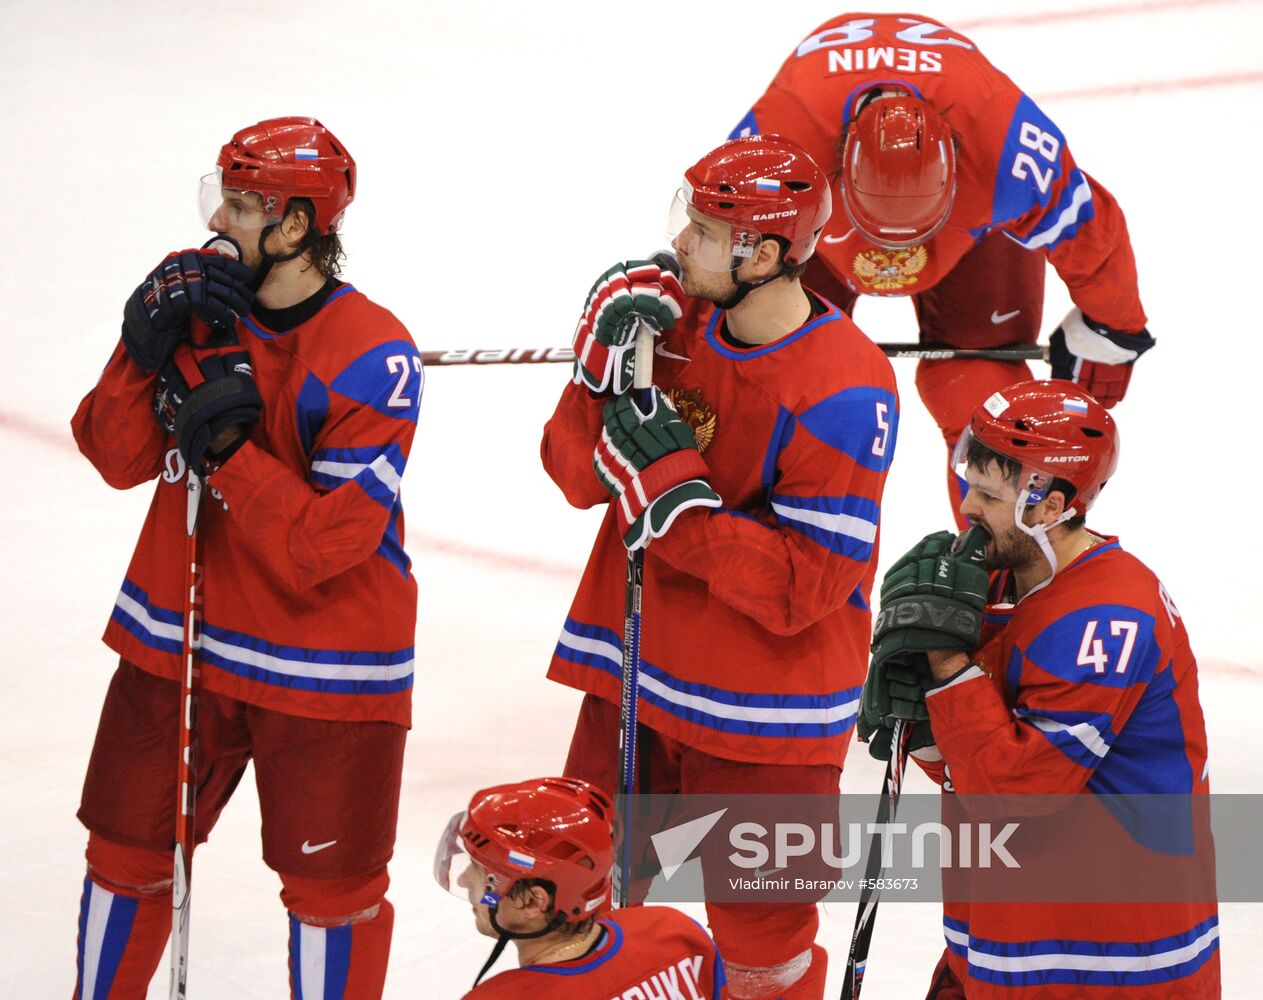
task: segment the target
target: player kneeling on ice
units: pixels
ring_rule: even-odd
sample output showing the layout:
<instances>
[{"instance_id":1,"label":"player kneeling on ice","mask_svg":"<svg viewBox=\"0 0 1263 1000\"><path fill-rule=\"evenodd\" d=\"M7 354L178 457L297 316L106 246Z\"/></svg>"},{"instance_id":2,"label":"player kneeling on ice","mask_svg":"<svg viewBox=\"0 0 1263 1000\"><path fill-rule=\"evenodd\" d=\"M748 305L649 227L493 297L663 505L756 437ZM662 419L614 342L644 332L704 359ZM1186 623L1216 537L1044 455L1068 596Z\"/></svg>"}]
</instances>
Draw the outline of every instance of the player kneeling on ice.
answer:
<instances>
[{"instance_id":1,"label":"player kneeling on ice","mask_svg":"<svg viewBox=\"0 0 1263 1000\"><path fill-rule=\"evenodd\" d=\"M154 498L104 638L121 659L105 701L78 816L90 831L80 927L77 998L143 999L173 927L173 997L183 997L188 953L190 867L193 847L205 841L251 759L258 789L264 861L279 874L289 919L291 991L307 1000L371 1000L382 995L394 918L386 894L411 696L416 589L405 554L399 484L417 423L422 365L407 330L392 315L339 278L339 222L355 194L356 165L341 143L314 118L268 120L239 131L220 151L217 172L202 180L203 219L217 235L208 249L171 253L127 299L120 344L73 419L76 442L110 485L124 490L157 479Z\"/></svg>"},{"instance_id":2,"label":"player kneeling on ice","mask_svg":"<svg viewBox=\"0 0 1263 1000\"><path fill-rule=\"evenodd\" d=\"M631 262L607 270L593 287L576 331L574 374L544 432L544 466L573 506L608 508L551 663L549 677L585 692L565 768L566 773L618 791L692 795L791 794L815 796L833 812L867 659L882 494L895 447L899 405L892 368L884 355L842 312L799 282L832 209L828 178L800 147L775 135L728 141L689 167L671 210L670 233L681 271L679 282L662 261ZM708 922L725 960L731 997L815 1000L823 996L828 953L815 942L819 916L814 901L771 902L752 897L750 901L707 901ZM655 386L633 396L628 390L635 321L661 331L651 356ZM630 757L644 780L620 782L620 746L640 749ZM648 886L628 864L620 865L631 902ZM643 587L628 569L628 553L643 550ZM637 681L642 697L624 697L619 678Z\"/></svg>"},{"instance_id":3,"label":"player kneeling on ice","mask_svg":"<svg viewBox=\"0 0 1263 1000\"><path fill-rule=\"evenodd\" d=\"M1049 845L1074 833L1065 822L1034 856L1017 859L1031 872L1042 857L1056 859L1044 869L1061 881L1090 862L1095 849L1119 869L1153 858L1165 873L1187 856L1198 877L1187 894L1169 884L1170 895L1148 896L1136 876L1120 875L1118 894L1097 893L1084 902L997 902L1015 895L977 893L945 904L946 949L929 992L933 998L1074 998L1097 995L1202 1000L1220 996L1219 935L1209 832L1196 820L1209 790L1205 726L1198 698L1197 667L1179 611L1156 576L1113 537L1088 530L1084 519L1115 470L1120 447L1115 422L1099 402L1072 382L1024 381L994 393L975 409L955 451L956 468L970 487L959 510L972 526L957 540L948 531L929 535L891 568L885 576L859 727L875 757L889 758L895 719L913 726L908 748L925 770L969 810L965 796L1054 796L1052 815L1075 806L1110 810L1092 849L1068 859ZM1158 795L1167 804L1140 823L1108 820L1151 808ZM1022 815L1050 807L1005 800L1005 808ZM986 877L976 870L962 875L961 887ZM1177 821L1162 829L1151 821L1158 816Z\"/></svg>"},{"instance_id":4,"label":"player kneeling on ice","mask_svg":"<svg viewBox=\"0 0 1263 1000\"><path fill-rule=\"evenodd\" d=\"M712 940L696 922L672 908L655 905L610 912L613 862L613 806L608 796L586 782L571 778L541 778L475 792L466 811L453 817L436 853L435 874L441 886L471 904L478 932L498 940L467 998L529 1000L533 998L641 1000L653 996L687 997L691 1000L720 1000L724 983L723 968ZM480 982L511 940L517 948L519 967Z\"/></svg>"}]
</instances>

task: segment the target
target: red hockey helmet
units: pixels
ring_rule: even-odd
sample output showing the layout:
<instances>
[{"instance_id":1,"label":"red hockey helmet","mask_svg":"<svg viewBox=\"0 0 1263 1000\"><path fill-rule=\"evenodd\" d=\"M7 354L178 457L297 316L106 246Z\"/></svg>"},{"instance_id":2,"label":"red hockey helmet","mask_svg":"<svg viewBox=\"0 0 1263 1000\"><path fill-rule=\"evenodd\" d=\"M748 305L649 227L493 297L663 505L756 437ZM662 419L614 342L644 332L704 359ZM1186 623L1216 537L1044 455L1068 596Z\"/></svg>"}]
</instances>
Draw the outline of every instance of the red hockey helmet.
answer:
<instances>
[{"instance_id":1,"label":"red hockey helmet","mask_svg":"<svg viewBox=\"0 0 1263 1000\"><path fill-rule=\"evenodd\" d=\"M592 918L610 907L613 863L613 807L610 799L596 787L582 780L564 777L535 779L481 790L472 796L467 812L454 817L436 858L436 876L443 887L456 892L457 879L453 873L462 852L482 867L486 877L483 902L495 907L520 879L547 879L555 885L555 908L568 924Z\"/></svg>"},{"instance_id":2,"label":"red hockey helmet","mask_svg":"<svg viewBox=\"0 0 1263 1000\"><path fill-rule=\"evenodd\" d=\"M848 126L844 136L841 188L843 204L851 222L864 237L878 245L893 248L913 246L931 238L945 224L952 207L956 186L955 152L950 128L933 106L905 90L881 91L864 105Z\"/></svg>"},{"instance_id":3,"label":"red hockey helmet","mask_svg":"<svg viewBox=\"0 0 1263 1000\"><path fill-rule=\"evenodd\" d=\"M315 207L314 228L321 233L334 232L355 193L356 169L354 160L335 136L314 118L284 117L264 121L240 130L222 147L217 162L218 174L204 179L203 190L223 188L257 193L262 197L264 210L269 222L281 219L291 198L308 198Z\"/></svg>"},{"instance_id":4,"label":"red hockey helmet","mask_svg":"<svg viewBox=\"0 0 1263 1000\"><path fill-rule=\"evenodd\" d=\"M783 260L788 267L809 260L833 207L827 176L800 146L780 135L761 135L732 139L707 154L686 172L683 186L677 194L668 229L672 243L682 253L694 258L700 266L710 270L733 270L753 255L762 237L781 236L788 243ZM709 252L685 233L691 218L690 210L728 225L731 237Z\"/></svg>"},{"instance_id":5,"label":"red hockey helmet","mask_svg":"<svg viewBox=\"0 0 1263 1000\"><path fill-rule=\"evenodd\" d=\"M1079 515L1089 510L1114 472L1120 451L1117 426L1104 406L1077 384L1064 380L1031 381L1014 384L993 394L974 410L970 423L957 445L954 464L962 476L971 438L1022 466L1018 486L1020 504L1036 503L1044 499L1054 478L1073 484L1077 494L1068 502Z\"/></svg>"}]
</instances>

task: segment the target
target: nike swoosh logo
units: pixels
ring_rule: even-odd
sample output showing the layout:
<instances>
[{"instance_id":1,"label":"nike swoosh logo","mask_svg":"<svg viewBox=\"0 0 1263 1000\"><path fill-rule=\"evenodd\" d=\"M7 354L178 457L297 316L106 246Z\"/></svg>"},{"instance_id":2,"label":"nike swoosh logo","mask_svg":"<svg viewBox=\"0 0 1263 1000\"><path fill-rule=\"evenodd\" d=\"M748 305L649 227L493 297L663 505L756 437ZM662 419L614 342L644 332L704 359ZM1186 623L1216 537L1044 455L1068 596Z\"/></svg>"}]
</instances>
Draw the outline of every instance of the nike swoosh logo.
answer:
<instances>
[{"instance_id":1,"label":"nike swoosh logo","mask_svg":"<svg viewBox=\"0 0 1263 1000\"><path fill-rule=\"evenodd\" d=\"M831 244L840 243L846 241L854 232L854 228L841 236L831 236L827 235L823 237L824 243Z\"/></svg>"},{"instance_id":2,"label":"nike swoosh logo","mask_svg":"<svg viewBox=\"0 0 1263 1000\"><path fill-rule=\"evenodd\" d=\"M313 845L308 841L304 841L300 848L303 854L313 854L329 847L337 843L336 839L321 844Z\"/></svg>"},{"instance_id":3,"label":"nike swoosh logo","mask_svg":"<svg viewBox=\"0 0 1263 1000\"><path fill-rule=\"evenodd\" d=\"M1018 309L1007 313L1001 314L997 311L993 311L991 318L991 323L996 325L1001 324L1019 315L1022 310Z\"/></svg>"},{"instance_id":4,"label":"nike swoosh logo","mask_svg":"<svg viewBox=\"0 0 1263 1000\"><path fill-rule=\"evenodd\" d=\"M658 343L655 348L655 354L662 357L681 360L686 362L691 360L690 358L667 351L664 343Z\"/></svg>"}]
</instances>

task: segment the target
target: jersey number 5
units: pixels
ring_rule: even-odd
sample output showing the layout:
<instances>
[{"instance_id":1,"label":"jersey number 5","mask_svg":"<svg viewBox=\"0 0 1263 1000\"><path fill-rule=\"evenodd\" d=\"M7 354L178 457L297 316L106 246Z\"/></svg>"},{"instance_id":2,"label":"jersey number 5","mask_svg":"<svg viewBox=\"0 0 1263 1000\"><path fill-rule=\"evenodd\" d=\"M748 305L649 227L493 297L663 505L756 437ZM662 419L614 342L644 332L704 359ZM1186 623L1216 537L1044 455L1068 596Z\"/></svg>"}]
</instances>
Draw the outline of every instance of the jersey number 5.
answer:
<instances>
[{"instance_id":1,"label":"jersey number 5","mask_svg":"<svg viewBox=\"0 0 1263 1000\"><path fill-rule=\"evenodd\" d=\"M890 427L887 417L888 407L886 403L879 402L875 403L875 412L876 422L879 432L874 438L871 450L872 454L879 457L884 457L887 449Z\"/></svg>"},{"instance_id":2,"label":"jersey number 5","mask_svg":"<svg viewBox=\"0 0 1263 1000\"><path fill-rule=\"evenodd\" d=\"M1099 621L1090 619L1086 625L1079 651L1077 663L1080 666L1092 666L1096 675L1106 674L1109 659L1104 647L1104 640L1095 636ZM1113 620L1109 623L1111 637L1123 636L1123 645L1113 672L1119 674L1125 673L1133 650L1138 630L1138 622L1123 620Z\"/></svg>"}]
</instances>

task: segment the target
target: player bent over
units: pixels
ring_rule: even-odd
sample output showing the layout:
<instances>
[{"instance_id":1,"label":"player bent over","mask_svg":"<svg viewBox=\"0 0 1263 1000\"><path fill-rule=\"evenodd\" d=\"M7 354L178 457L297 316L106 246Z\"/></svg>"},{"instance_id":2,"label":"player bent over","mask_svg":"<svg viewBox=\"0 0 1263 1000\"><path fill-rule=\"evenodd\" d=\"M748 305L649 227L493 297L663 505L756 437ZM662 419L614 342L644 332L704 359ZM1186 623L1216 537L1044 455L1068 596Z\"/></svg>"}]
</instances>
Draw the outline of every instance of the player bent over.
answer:
<instances>
[{"instance_id":1,"label":"player bent over","mask_svg":"<svg viewBox=\"0 0 1263 1000\"><path fill-rule=\"evenodd\" d=\"M576 370L544 432L544 466L573 506L609 505L550 666L549 677L585 692L565 771L605 788L617 785L622 631L628 550L645 546L640 702L642 790L670 794L810 794L836 797L867 658L881 497L895 445L899 405L890 363L838 308L799 282L832 209L827 177L798 146L776 136L728 141L688 169L673 208L672 235L683 279L649 261L611 267L593 289L576 335ZM815 903L707 903L709 923L725 962L731 997L822 997L828 956L814 941L818 920ZM628 394L631 348L626 321L640 315L665 332L657 338L652 412L643 414Z\"/></svg>"},{"instance_id":2,"label":"player bent over","mask_svg":"<svg viewBox=\"0 0 1263 1000\"><path fill-rule=\"evenodd\" d=\"M970 486L960 511L973 526L954 547L949 532L930 535L891 568L885 579L861 721L875 756L889 756L892 719L917 719L910 748L946 792L967 795L1091 795L1117 818L1155 799L1120 801L1117 796L1202 796L1208 794L1207 747L1195 659L1178 609L1154 573L1112 538L1085 527L1085 516L1114 472L1119 452L1117 426L1100 403L1070 381L1025 381L994 393L975 409L955 451L957 467ZM1208 883L1167 899L1210 897L1202 902L994 902L996 895L945 904L944 933L948 943L929 996L1052 1000L1096 996L1201 1000L1220 996L1217 905ZM1123 848L1110 862L1118 867L1148 857L1186 855L1213 870L1209 841L1188 818L1169 828L1156 825L1116 823Z\"/></svg>"},{"instance_id":3,"label":"player bent over","mask_svg":"<svg viewBox=\"0 0 1263 1000\"><path fill-rule=\"evenodd\" d=\"M305 998L377 998L382 991L394 917L387 890L411 693L416 590L404 550L399 484L415 430L421 386L420 361L408 332L391 314L339 279L339 222L355 194L356 163L332 133L312 118L280 118L242 129L220 150L217 172L203 179L203 208L208 227L239 245L240 262L211 250L171 253L126 302L121 342L72 421L76 442L109 484L122 490L157 479L154 498L104 637L122 659L106 697L78 816L90 830L79 936L77 998L144 998L170 931L185 570L186 468L208 476L199 529L203 586L195 770L195 838L203 843L251 759L259 793L264 861L279 874L289 922L291 991Z\"/></svg>"},{"instance_id":4,"label":"player bent over","mask_svg":"<svg viewBox=\"0 0 1263 1000\"><path fill-rule=\"evenodd\" d=\"M928 16L846 12L820 26L800 44L733 134L780 133L801 144L838 184L844 212L834 213L806 279L851 314L860 295L911 297L922 341L973 349L1035 343L1041 322L1046 259L1065 283L1075 306L1050 339L1053 376L1075 380L1108 407L1124 398L1134 361L1153 344L1139 296L1134 258L1123 213L1106 188L1078 167L1061 131L1027 95L986 59L971 40ZM945 437L948 457L974 406L1003 386L1031 377L1025 362L976 359L922 359L917 370L917 391ZM947 478L952 507L958 506L964 486L948 468Z\"/></svg>"},{"instance_id":5,"label":"player bent over","mask_svg":"<svg viewBox=\"0 0 1263 1000\"><path fill-rule=\"evenodd\" d=\"M468 996L478 1000L552 998L639 1000L652 996L688 997L692 1000L720 1000L724 983L724 971L713 942L697 923L669 906L639 907L610 912L613 862L613 804L598 788L576 778L539 778L475 792L466 811L454 816L436 854L435 872L441 886L471 903L478 932L498 940ZM517 949L519 967L480 982L511 940Z\"/></svg>"}]
</instances>

